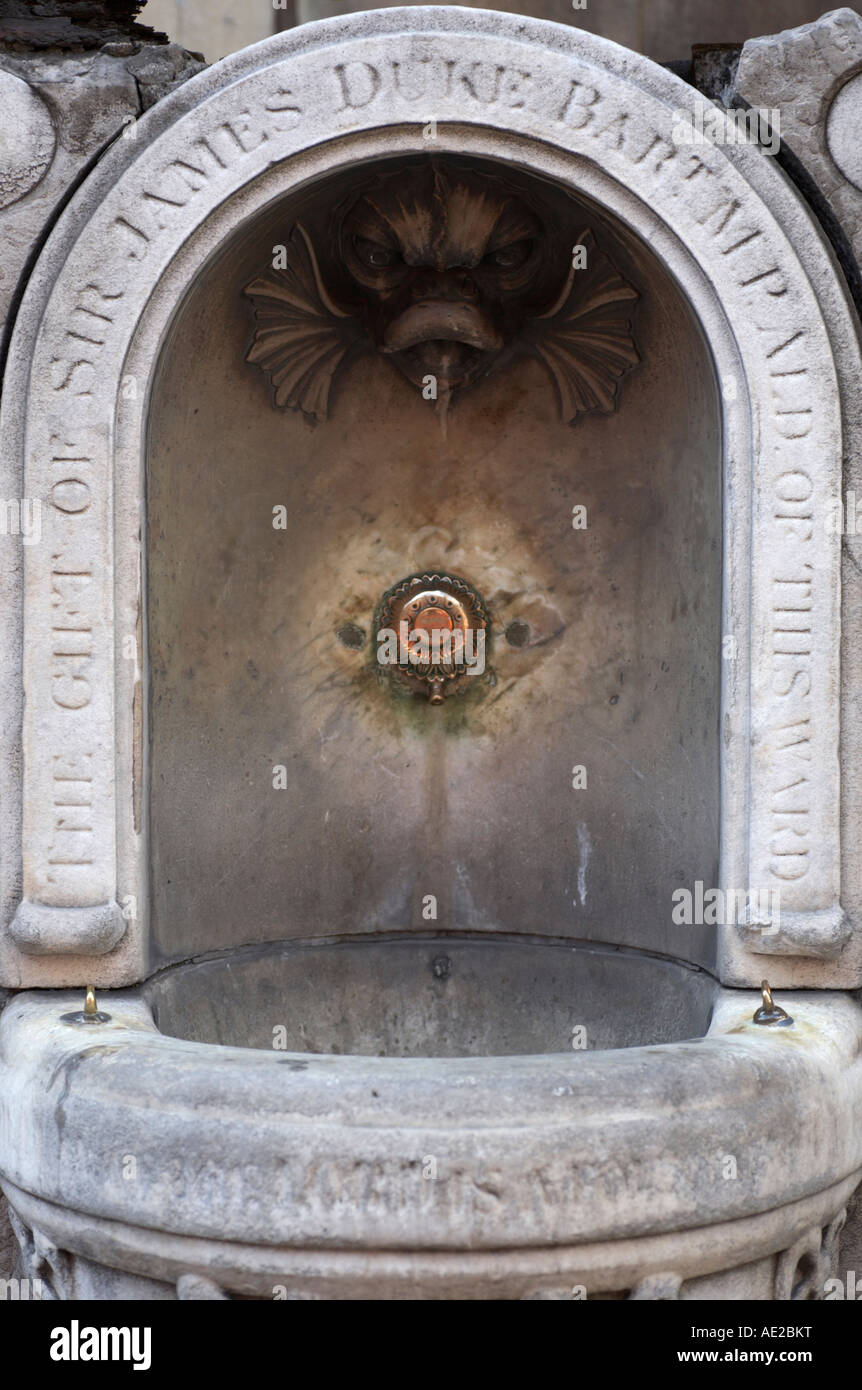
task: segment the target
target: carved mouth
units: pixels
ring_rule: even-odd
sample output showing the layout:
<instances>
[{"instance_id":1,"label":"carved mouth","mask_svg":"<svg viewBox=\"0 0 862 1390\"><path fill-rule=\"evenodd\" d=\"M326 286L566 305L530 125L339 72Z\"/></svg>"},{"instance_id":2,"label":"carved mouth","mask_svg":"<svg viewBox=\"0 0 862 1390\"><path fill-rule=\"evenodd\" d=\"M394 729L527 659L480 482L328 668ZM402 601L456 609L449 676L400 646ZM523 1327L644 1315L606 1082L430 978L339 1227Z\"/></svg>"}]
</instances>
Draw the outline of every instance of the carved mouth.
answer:
<instances>
[{"instance_id":1,"label":"carved mouth","mask_svg":"<svg viewBox=\"0 0 862 1390\"><path fill-rule=\"evenodd\" d=\"M406 310L389 325L384 336L383 352L398 357L399 366L414 384L422 384L426 376L433 375L443 388L465 384L476 375L487 352L499 350L503 345L502 337L484 312L471 305L445 301L432 301L417 304Z\"/></svg>"},{"instance_id":2,"label":"carved mouth","mask_svg":"<svg viewBox=\"0 0 862 1390\"><path fill-rule=\"evenodd\" d=\"M471 305L447 301L419 302L406 310L388 326L384 336L383 351L389 353L402 352L428 340L459 342L485 351L501 349L504 341L487 315L481 310Z\"/></svg>"}]
</instances>

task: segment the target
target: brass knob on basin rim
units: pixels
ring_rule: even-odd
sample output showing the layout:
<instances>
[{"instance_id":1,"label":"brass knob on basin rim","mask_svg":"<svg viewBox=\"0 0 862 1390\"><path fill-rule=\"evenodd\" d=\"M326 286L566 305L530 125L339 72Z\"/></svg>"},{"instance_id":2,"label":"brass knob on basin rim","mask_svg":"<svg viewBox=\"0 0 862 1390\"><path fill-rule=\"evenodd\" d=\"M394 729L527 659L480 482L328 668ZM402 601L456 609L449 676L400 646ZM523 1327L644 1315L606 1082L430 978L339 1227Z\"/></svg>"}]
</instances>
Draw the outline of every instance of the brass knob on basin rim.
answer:
<instances>
[{"instance_id":1,"label":"brass knob on basin rim","mask_svg":"<svg viewBox=\"0 0 862 1390\"><path fill-rule=\"evenodd\" d=\"M90 1025L103 1024L111 1021L111 1015L98 1009L94 985L88 985L85 990L84 1005L82 1010L61 1015L61 1021L76 1025Z\"/></svg>"},{"instance_id":2,"label":"brass knob on basin rim","mask_svg":"<svg viewBox=\"0 0 862 1390\"><path fill-rule=\"evenodd\" d=\"M761 983L762 1002L753 1016L753 1022L760 1025L787 1026L792 1025L794 1020L779 1006L774 1002L772 992L768 982L765 978Z\"/></svg>"}]
</instances>

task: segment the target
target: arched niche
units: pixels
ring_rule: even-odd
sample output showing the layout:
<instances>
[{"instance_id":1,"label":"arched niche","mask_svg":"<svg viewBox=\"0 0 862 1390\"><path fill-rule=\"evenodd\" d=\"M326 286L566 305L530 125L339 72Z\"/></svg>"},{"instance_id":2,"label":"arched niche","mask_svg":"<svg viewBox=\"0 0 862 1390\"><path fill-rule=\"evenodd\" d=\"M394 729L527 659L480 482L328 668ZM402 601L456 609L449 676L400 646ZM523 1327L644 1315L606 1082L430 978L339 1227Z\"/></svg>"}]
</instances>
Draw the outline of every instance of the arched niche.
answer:
<instances>
[{"instance_id":1,"label":"arched niche","mask_svg":"<svg viewBox=\"0 0 862 1390\"><path fill-rule=\"evenodd\" d=\"M49 542L23 555L23 582L12 574L3 637L20 656L26 700L23 715L14 671L4 691L7 764L3 976L11 983L129 982L149 966L145 622L141 619L145 444L154 373L188 290L244 224L291 191L352 164L426 153L429 129L440 154L513 164L564 186L649 248L690 308L709 349L722 395L723 633L734 640L721 670L720 883L727 889L781 887L781 922L741 923L720 930L720 966L726 983L754 983L768 964L772 984L854 985L860 956L850 920L858 895L855 857L842 853L839 751L840 541L821 521L840 490L842 450L854 460L858 347L842 286L822 237L797 195L756 148L677 145L672 128L700 99L675 77L598 39L539 22L430 8L346 17L265 42L194 78L140 122L135 139L117 143L73 201L45 248L20 312L7 373L3 424L10 493L45 498ZM62 862L57 772L81 785L90 837L80 865ZM50 504L53 486L70 479L87 487L87 505L72 513ZM86 652L57 653L54 632L80 620L88 632ZM786 583L804 586L803 603L780 599Z\"/></svg>"},{"instance_id":2,"label":"arched niche","mask_svg":"<svg viewBox=\"0 0 862 1390\"><path fill-rule=\"evenodd\" d=\"M478 931L598 940L714 964L714 931L670 922L671 894L680 884L717 883L721 602L721 452L718 395L708 345L683 295L647 245L587 200L530 173L526 148L519 160L427 155L353 163L275 200L242 225L201 271L174 318L150 392L147 461L153 943L163 960L269 940L422 931ZM560 242L558 284L565 284L574 246L590 247L572 306L622 292L620 342L641 360L608 385L617 407L567 415L543 359L521 350L480 382L434 404L381 353L362 349L326 378L327 418L274 407L268 374L244 360L254 322L247 286L260 287L296 225L305 229L327 288L346 278L332 229L366 187L376 199L426 197L431 178L468 190L539 206ZM382 594L406 574L449 570L476 585L492 618L486 669L435 708L381 675L374 617Z\"/></svg>"}]
</instances>

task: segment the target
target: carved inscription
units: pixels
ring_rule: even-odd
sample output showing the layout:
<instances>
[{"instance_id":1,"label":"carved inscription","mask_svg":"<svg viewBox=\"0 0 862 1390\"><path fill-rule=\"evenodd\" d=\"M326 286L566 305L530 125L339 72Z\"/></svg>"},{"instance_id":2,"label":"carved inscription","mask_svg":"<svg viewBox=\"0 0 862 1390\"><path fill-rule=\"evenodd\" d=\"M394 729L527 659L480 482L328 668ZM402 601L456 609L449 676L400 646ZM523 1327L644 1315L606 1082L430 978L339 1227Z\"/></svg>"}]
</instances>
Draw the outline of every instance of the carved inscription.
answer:
<instances>
[{"instance_id":1,"label":"carved inscription","mask_svg":"<svg viewBox=\"0 0 862 1390\"><path fill-rule=\"evenodd\" d=\"M113 322L117 302L123 298L123 290L111 292L93 282L87 282L73 295L64 336L68 344L66 355L55 357L53 364L53 386L56 393L68 392L77 397L92 397L97 367L106 343L107 332Z\"/></svg>"},{"instance_id":2,"label":"carved inscription","mask_svg":"<svg viewBox=\"0 0 862 1390\"><path fill-rule=\"evenodd\" d=\"M141 189L138 209L114 218L112 229L123 256L128 260L141 261L148 255L152 244L162 232L172 227L180 214L196 197L216 183L240 160L283 131L292 128L301 114L289 89L279 88L256 108L245 108L217 126L209 133L191 141L182 154L163 165L158 177Z\"/></svg>"},{"instance_id":3,"label":"carved inscription","mask_svg":"<svg viewBox=\"0 0 862 1390\"><path fill-rule=\"evenodd\" d=\"M94 813L104 785L101 753L105 683L96 676L103 658L96 639L104 622L103 573L97 572L94 559L104 545L99 535L105 519L101 514L100 460L104 451L96 432L82 425L66 434L51 434L43 483L52 511L50 562L44 577L48 619L40 646L46 654L43 713L37 737L48 745L39 755L39 813L43 859L28 887L34 900L71 905L106 900L111 888L101 886L103 852L98 843ZM89 283L75 295L67 336L75 353L87 353L86 365L94 370L114 317L116 296L107 294L100 285ZM69 379L78 385L77 395L89 395L89 383L77 372ZM36 694L28 694L28 705L36 715ZM84 359L75 357L78 368Z\"/></svg>"},{"instance_id":4,"label":"carved inscription","mask_svg":"<svg viewBox=\"0 0 862 1390\"><path fill-rule=\"evenodd\" d=\"M62 709L80 710L91 702L91 684L86 674L93 657L92 626L89 614L88 589L93 578L90 570L68 567L62 555L55 555L51 573L53 620L51 629L52 647L52 696L54 703Z\"/></svg>"},{"instance_id":5,"label":"carved inscription","mask_svg":"<svg viewBox=\"0 0 862 1390\"><path fill-rule=\"evenodd\" d=\"M414 61L392 60L386 64L357 61L336 64L331 70L338 102L335 111L360 110L369 105L381 94L394 93L408 101L457 99L485 106L501 105L510 109L522 108L534 92L532 72L522 68L478 60L464 61L454 57L438 58L427 57Z\"/></svg>"},{"instance_id":6,"label":"carved inscription","mask_svg":"<svg viewBox=\"0 0 862 1390\"><path fill-rule=\"evenodd\" d=\"M56 435L52 435L50 498L52 505L64 515L79 515L89 508L91 500L91 487L85 475L92 475L93 458L81 445L62 439Z\"/></svg>"},{"instance_id":7,"label":"carved inscription","mask_svg":"<svg viewBox=\"0 0 862 1390\"><path fill-rule=\"evenodd\" d=\"M51 626L51 699L62 710L80 710L90 703L92 690L89 670L93 657L93 605L95 601L90 568L76 557L77 546L72 533L70 549L63 548L52 555L50 578ZM55 435L51 462L52 474L59 474L58 483L52 486L50 496L70 526L81 525L79 518L89 510L91 487L82 475L92 472L92 457L72 442L59 440Z\"/></svg>"},{"instance_id":8,"label":"carved inscription","mask_svg":"<svg viewBox=\"0 0 862 1390\"><path fill-rule=\"evenodd\" d=\"M77 867L90 866L93 862L92 785L92 753L72 754L53 754L52 797L53 835L47 862L52 866ZM55 877L49 874L49 882Z\"/></svg>"},{"instance_id":9,"label":"carved inscription","mask_svg":"<svg viewBox=\"0 0 862 1390\"><path fill-rule=\"evenodd\" d=\"M769 806L771 821L769 872L774 878L786 883L803 879L810 865L812 742L814 727L812 687L814 568L811 552L814 537L813 482L804 470L787 470L780 474L774 483L772 521L782 541L772 583L771 619L772 687L776 709L769 732L773 751Z\"/></svg>"}]
</instances>

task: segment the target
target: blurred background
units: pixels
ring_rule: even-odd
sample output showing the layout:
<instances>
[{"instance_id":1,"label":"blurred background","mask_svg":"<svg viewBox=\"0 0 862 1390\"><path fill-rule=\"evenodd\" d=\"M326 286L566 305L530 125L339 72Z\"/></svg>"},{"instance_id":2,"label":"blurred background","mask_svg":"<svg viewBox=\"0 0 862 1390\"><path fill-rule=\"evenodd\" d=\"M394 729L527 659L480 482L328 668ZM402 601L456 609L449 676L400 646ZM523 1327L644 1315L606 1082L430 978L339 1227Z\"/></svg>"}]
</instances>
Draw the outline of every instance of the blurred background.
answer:
<instances>
[{"instance_id":1,"label":"blurred background","mask_svg":"<svg viewBox=\"0 0 862 1390\"><path fill-rule=\"evenodd\" d=\"M517 0L513 3L478 6L525 14L585 29L664 62L689 58L694 44L728 45L811 22L829 9L821 0ZM385 7L385 0L366 4L340 0L148 0L139 20L163 32L185 48L202 53L208 62L297 24L359 10Z\"/></svg>"}]
</instances>

